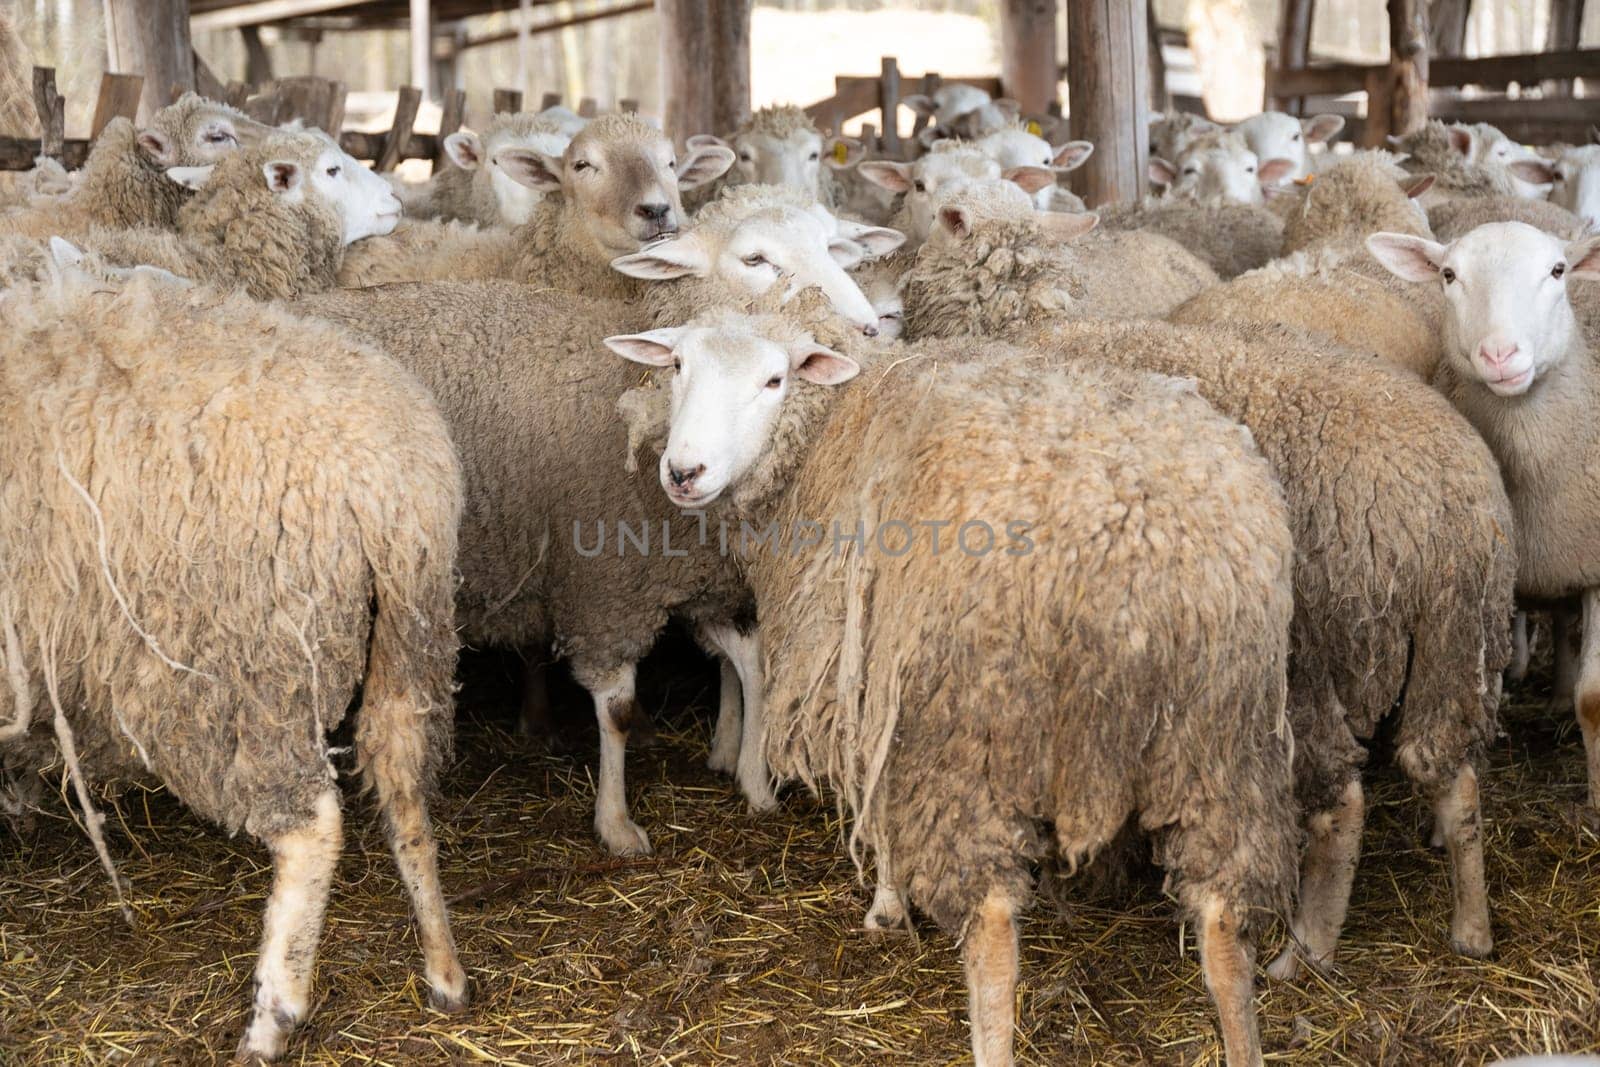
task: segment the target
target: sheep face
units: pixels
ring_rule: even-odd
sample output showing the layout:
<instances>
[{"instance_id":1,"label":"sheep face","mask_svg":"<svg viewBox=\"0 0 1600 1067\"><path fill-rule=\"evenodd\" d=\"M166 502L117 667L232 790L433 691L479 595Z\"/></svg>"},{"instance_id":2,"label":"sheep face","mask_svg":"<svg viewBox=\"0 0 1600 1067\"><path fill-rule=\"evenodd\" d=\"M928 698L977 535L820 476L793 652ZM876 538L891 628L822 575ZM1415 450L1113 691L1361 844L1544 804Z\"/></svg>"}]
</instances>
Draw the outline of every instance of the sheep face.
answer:
<instances>
[{"instance_id":1,"label":"sheep face","mask_svg":"<svg viewBox=\"0 0 1600 1067\"><path fill-rule=\"evenodd\" d=\"M1243 137L1248 147L1259 160L1284 159L1292 164L1279 181L1287 181L1304 177L1311 172L1311 145L1327 142L1343 128L1345 119L1336 115L1319 115L1305 120L1279 112L1269 111L1256 115L1237 124L1233 129Z\"/></svg>"},{"instance_id":2,"label":"sheep face","mask_svg":"<svg viewBox=\"0 0 1600 1067\"><path fill-rule=\"evenodd\" d=\"M830 233L828 227L809 211L787 205L763 209L728 225L702 225L677 238L658 242L638 252L612 261L612 266L626 275L658 282L688 276L719 279L738 292L754 298L782 284L785 301L809 286L821 290L836 312L871 336L877 335L878 315L847 270L862 261L866 251L854 241Z\"/></svg>"},{"instance_id":3,"label":"sheep face","mask_svg":"<svg viewBox=\"0 0 1600 1067\"><path fill-rule=\"evenodd\" d=\"M1488 123L1478 123L1464 128L1469 133L1467 157L1469 163L1488 164L1508 168L1518 162L1538 162L1542 159L1537 152L1513 140L1499 129ZM1526 199L1545 199L1551 190L1549 180L1530 179L1528 172L1512 168L1511 172L1517 194Z\"/></svg>"},{"instance_id":4,"label":"sheep face","mask_svg":"<svg viewBox=\"0 0 1600 1067\"><path fill-rule=\"evenodd\" d=\"M670 432L658 469L662 487L673 504L685 508L707 507L750 471L766 449L794 377L820 385L837 385L857 376L859 364L803 336L784 343L759 333L753 317L731 316L715 326L671 328L607 338L606 345L625 358L651 366L672 368Z\"/></svg>"},{"instance_id":5,"label":"sheep face","mask_svg":"<svg viewBox=\"0 0 1600 1067\"><path fill-rule=\"evenodd\" d=\"M986 135L974 145L979 151L993 159L1005 170L1027 167L1044 168L1055 174L1066 173L1082 165L1093 153L1093 144L1087 141L1068 141L1056 146L1020 127L1013 127ZM1035 206L1042 210L1048 210L1054 187L1054 181L1033 193Z\"/></svg>"},{"instance_id":6,"label":"sheep face","mask_svg":"<svg viewBox=\"0 0 1600 1067\"><path fill-rule=\"evenodd\" d=\"M150 126L139 132L138 145L153 165L163 168L177 166L202 166L216 162L229 153L258 143L272 128L252 120L236 110L187 93L182 99L152 115Z\"/></svg>"},{"instance_id":7,"label":"sheep face","mask_svg":"<svg viewBox=\"0 0 1600 1067\"><path fill-rule=\"evenodd\" d=\"M1175 164L1159 159L1152 159L1149 164L1150 178L1155 184L1169 186L1168 195L1176 199L1203 201L1218 200L1260 205L1265 199L1264 186L1274 186L1292 169L1293 163L1284 159L1273 159L1259 166L1257 156L1246 145L1242 137L1232 133L1197 137L1182 153Z\"/></svg>"},{"instance_id":8,"label":"sheep face","mask_svg":"<svg viewBox=\"0 0 1600 1067\"><path fill-rule=\"evenodd\" d=\"M528 149L512 148L499 154L500 163L515 180L542 193L560 190L566 205L597 247L610 258L637 250L642 244L677 232L683 215L680 193L720 177L733 162L733 153L720 145L693 148L680 161L669 138L634 115L612 114L594 120L575 136L560 157Z\"/></svg>"},{"instance_id":9,"label":"sheep face","mask_svg":"<svg viewBox=\"0 0 1600 1067\"><path fill-rule=\"evenodd\" d=\"M904 204L909 220L909 236L917 242L925 240L930 233L936 201L971 182L997 179L1002 176L1002 167L993 159L973 149L957 148L932 152L911 163L871 161L860 164L859 173L868 180L889 191L904 194Z\"/></svg>"},{"instance_id":10,"label":"sheep face","mask_svg":"<svg viewBox=\"0 0 1600 1067\"><path fill-rule=\"evenodd\" d=\"M330 143L318 156L308 175L309 185L314 194L333 206L341 220L343 244L347 245L367 237L387 235L395 229L401 213L401 203L390 185L378 174ZM266 168L269 187L279 192L293 192L281 188L274 182L282 175L273 168L294 167L293 163L269 163Z\"/></svg>"},{"instance_id":11,"label":"sheep face","mask_svg":"<svg viewBox=\"0 0 1600 1067\"><path fill-rule=\"evenodd\" d=\"M901 102L918 114L930 118L934 127L947 127L958 117L981 109L992 102L990 95L984 90L965 84L953 83L942 86L931 95L916 94L904 97Z\"/></svg>"},{"instance_id":12,"label":"sheep face","mask_svg":"<svg viewBox=\"0 0 1600 1067\"><path fill-rule=\"evenodd\" d=\"M501 155L512 148L527 150L543 156L560 157L573 137L552 124L547 130L529 131L492 127L483 138L470 131L458 131L445 138L445 151L457 166L466 171L482 170L492 189L502 220L511 226L526 223L543 195L512 176L500 162Z\"/></svg>"},{"instance_id":13,"label":"sheep face","mask_svg":"<svg viewBox=\"0 0 1600 1067\"><path fill-rule=\"evenodd\" d=\"M862 283L862 288L878 317L879 338L888 341L899 339L904 334L904 300L898 279L889 275L875 274Z\"/></svg>"},{"instance_id":14,"label":"sheep face","mask_svg":"<svg viewBox=\"0 0 1600 1067\"><path fill-rule=\"evenodd\" d=\"M1516 397L1527 393L1541 376L1560 363L1580 338L1566 289L1572 278L1600 279L1600 237L1591 237L1567 244L1533 227L1515 222L1484 225L1446 246L1414 236L1382 233L1368 239L1368 248L1387 269L1406 280L1439 284L1450 306L1445 329L1445 354L1463 380L1480 382L1498 397Z\"/></svg>"},{"instance_id":15,"label":"sheep face","mask_svg":"<svg viewBox=\"0 0 1600 1067\"><path fill-rule=\"evenodd\" d=\"M1564 146L1557 157L1550 160L1517 159L1508 164L1520 190L1525 186L1540 187L1549 186L1549 200L1581 217L1591 229L1600 230L1600 145Z\"/></svg>"}]
</instances>

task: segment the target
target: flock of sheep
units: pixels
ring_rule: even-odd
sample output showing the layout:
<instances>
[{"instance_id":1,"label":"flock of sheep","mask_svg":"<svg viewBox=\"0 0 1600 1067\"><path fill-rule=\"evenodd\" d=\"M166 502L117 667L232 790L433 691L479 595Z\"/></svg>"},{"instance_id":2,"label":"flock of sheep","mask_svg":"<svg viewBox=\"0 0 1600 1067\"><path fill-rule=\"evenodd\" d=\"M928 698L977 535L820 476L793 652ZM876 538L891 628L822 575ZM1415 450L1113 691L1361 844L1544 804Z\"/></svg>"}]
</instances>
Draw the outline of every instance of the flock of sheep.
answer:
<instances>
[{"instance_id":1,"label":"flock of sheep","mask_svg":"<svg viewBox=\"0 0 1600 1067\"><path fill-rule=\"evenodd\" d=\"M264 841L274 861L243 1058L274 1060L311 1007L314 957L342 839L335 729L380 808L416 918L432 1004L448 1012L468 1003L437 872L427 801L451 746L458 644L554 650L593 698L601 739L594 828L613 853L648 853L649 833L630 818L623 774L638 663L673 618L722 661L721 705L709 759L763 812L784 779L831 791L851 813L850 855L877 880L867 926L901 926L912 904L961 940L976 1063L1011 1063L1018 924L1039 862L1113 863L1143 841L1194 923L1230 1066L1262 1062L1253 998L1256 933L1283 916L1290 935L1268 972L1282 981L1333 957L1358 867L1368 743L1380 729L1434 817L1453 889L1450 946L1473 958L1492 951L1476 768L1496 729L1502 675L1526 668L1524 608L1584 614L1581 649L1557 641L1587 748L1591 806L1600 801L1600 446L1597 294L1582 279L1600 277L1600 146L1529 152L1489 128L1430 125L1386 151L1311 154L1341 123L1267 113L1229 130L1177 115L1152 128L1158 197L1089 214L1058 179L1092 152L958 85L911 103L933 117L926 152L909 162L873 158L788 106L763 110L727 138L693 137L684 151L636 115L509 114L445 140L451 162L425 186L394 187L313 128L272 129L191 94L138 128L113 121L78 174L42 171L0 218L0 747L12 810L41 801L41 771L64 773L112 882L93 786L154 778L209 820Z\"/></svg>"}]
</instances>

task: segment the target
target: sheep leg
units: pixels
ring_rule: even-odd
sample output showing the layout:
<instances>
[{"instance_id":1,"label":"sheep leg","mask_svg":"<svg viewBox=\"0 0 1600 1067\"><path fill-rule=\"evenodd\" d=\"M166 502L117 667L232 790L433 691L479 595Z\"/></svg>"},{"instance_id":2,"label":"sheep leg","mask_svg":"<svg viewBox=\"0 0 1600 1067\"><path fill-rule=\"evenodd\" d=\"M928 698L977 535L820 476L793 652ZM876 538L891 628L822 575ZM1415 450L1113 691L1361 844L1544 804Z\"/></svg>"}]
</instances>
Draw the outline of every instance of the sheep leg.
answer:
<instances>
[{"instance_id":1,"label":"sheep leg","mask_svg":"<svg viewBox=\"0 0 1600 1067\"><path fill-rule=\"evenodd\" d=\"M1364 816L1364 793L1359 779L1350 780L1332 809L1316 813L1308 822L1309 840L1303 862L1299 905L1291 926L1292 939L1267 970L1270 977L1290 982L1298 975L1302 951L1314 965L1332 961L1345 917L1359 859Z\"/></svg>"},{"instance_id":2,"label":"sheep leg","mask_svg":"<svg viewBox=\"0 0 1600 1067\"><path fill-rule=\"evenodd\" d=\"M1575 706L1585 748L1588 779L1588 794L1591 816L1600 809L1600 590L1588 590L1583 596L1582 637L1581 663L1577 681Z\"/></svg>"},{"instance_id":3,"label":"sheep leg","mask_svg":"<svg viewBox=\"0 0 1600 1067\"><path fill-rule=\"evenodd\" d=\"M1013 903L999 892L991 891L980 904L969 921L962 948L969 998L969 1015L975 1067L1010 1067L1013 1061L1014 1004L1018 973L1018 937Z\"/></svg>"},{"instance_id":4,"label":"sheep leg","mask_svg":"<svg viewBox=\"0 0 1600 1067\"><path fill-rule=\"evenodd\" d=\"M274 881L267 904L254 979L255 988L252 1015L238 1050L239 1058L246 1061L272 1061L282 1054L291 1031L308 1016L315 957L332 882L343 841L339 794L331 788L316 799L312 820L306 826L274 835L266 841L273 855Z\"/></svg>"},{"instance_id":5,"label":"sheep leg","mask_svg":"<svg viewBox=\"0 0 1600 1067\"><path fill-rule=\"evenodd\" d=\"M1240 935L1241 926L1237 911L1220 897L1209 894L1202 903L1199 943L1201 964L1206 986L1218 1011L1223 1039L1226 1064L1230 1067L1259 1067L1263 1063L1253 996L1253 951Z\"/></svg>"},{"instance_id":6,"label":"sheep leg","mask_svg":"<svg viewBox=\"0 0 1600 1067\"><path fill-rule=\"evenodd\" d=\"M1551 612L1553 659L1552 707L1574 702L1579 664L1575 655L1571 615L1564 608L1558 607Z\"/></svg>"},{"instance_id":7,"label":"sheep leg","mask_svg":"<svg viewBox=\"0 0 1600 1067\"><path fill-rule=\"evenodd\" d=\"M1465 763L1435 801L1436 818L1445 839L1450 865L1453 896L1453 912L1451 928L1452 947L1457 953L1474 958L1485 958L1493 948L1486 891L1477 777L1474 769Z\"/></svg>"},{"instance_id":8,"label":"sheep leg","mask_svg":"<svg viewBox=\"0 0 1600 1067\"><path fill-rule=\"evenodd\" d=\"M1530 650L1528 632L1528 617L1526 612L1519 611L1514 614L1513 631L1513 654L1511 662L1507 669L1507 677L1514 682L1521 682L1526 676L1530 660Z\"/></svg>"},{"instance_id":9,"label":"sheep leg","mask_svg":"<svg viewBox=\"0 0 1600 1067\"><path fill-rule=\"evenodd\" d=\"M702 627L702 633L731 663L739 679L743 708L743 717L735 777L753 812L766 812L776 808L777 802L765 756L764 681L761 667L759 634L755 631L746 631L730 625L710 624Z\"/></svg>"},{"instance_id":10,"label":"sheep leg","mask_svg":"<svg viewBox=\"0 0 1600 1067\"><path fill-rule=\"evenodd\" d=\"M881 848L876 854L876 883L873 900L865 916L864 929L870 932L900 930L908 927L909 921L903 894L895 879L889 852Z\"/></svg>"},{"instance_id":11,"label":"sheep leg","mask_svg":"<svg viewBox=\"0 0 1600 1067\"><path fill-rule=\"evenodd\" d=\"M707 765L712 770L729 774L734 774L739 763L742 710L740 677L734 664L727 658L719 655L720 679L719 712Z\"/></svg>"},{"instance_id":12,"label":"sheep leg","mask_svg":"<svg viewBox=\"0 0 1600 1067\"><path fill-rule=\"evenodd\" d=\"M430 987L429 1002L437 1010L453 1013L468 1006L468 980L457 956L437 867L437 850L423 796L413 785L397 788L380 776L377 782L396 866L410 896L424 959L424 975Z\"/></svg>"},{"instance_id":13,"label":"sheep leg","mask_svg":"<svg viewBox=\"0 0 1600 1067\"><path fill-rule=\"evenodd\" d=\"M648 836L629 816L625 788L625 752L628 733L640 713L635 697L636 666L631 663L618 669L601 684L589 688L594 701L600 739L600 765L596 799L595 828L606 847L615 855L647 855L652 851Z\"/></svg>"},{"instance_id":14,"label":"sheep leg","mask_svg":"<svg viewBox=\"0 0 1600 1067\"><path fill-rule=\"evenodd\" d=\"M550 741L554 735L549 698L547 673L551 661L546 648L542 645L524 647L523 687L518 732L523 739Z\"/></svg>"}]
</instances>

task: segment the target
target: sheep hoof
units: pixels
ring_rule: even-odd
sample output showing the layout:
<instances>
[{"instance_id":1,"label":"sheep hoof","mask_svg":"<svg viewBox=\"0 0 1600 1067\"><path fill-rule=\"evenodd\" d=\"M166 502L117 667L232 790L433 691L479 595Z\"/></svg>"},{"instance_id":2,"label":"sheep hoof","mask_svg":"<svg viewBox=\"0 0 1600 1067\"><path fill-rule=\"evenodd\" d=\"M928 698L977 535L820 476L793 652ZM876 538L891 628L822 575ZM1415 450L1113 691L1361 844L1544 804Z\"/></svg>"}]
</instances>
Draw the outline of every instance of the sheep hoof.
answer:
<instances>
[{"instance_id":1,"label":"sheep hoof","mask_svg":"<svg viewBox=\"0 0 1600 1067\"><path fill-rule=\"evenodd\" d=\"M251 1020L235 1054L235 1061L246 1065L267 1064L277 1061L285 1050L289 1036L295 1028L296 1020L288 1012L281 1010L267 1010L257 1007L252 1013Z\"/></svg>"},{"instance_id":2,"label":"sheep hoof","mask_svg":"<svg viewBox=\"0 0 1600 1067\"><path fill-rule=\"evenodd\" d=\"M1290 946L1282 951L1279 956L1270 963L1266 969L1268 977L1276 981L1292 982L1299 976L1300 964L1299 956L1294 947Z\"/></svg>"},{"instance_id":3,"label":"sheep hoof","mask_svg":"<svg viewBox=\"0 0 1600 1067\"><path fill-rule=\"evenodd\" d=\"M597 825L597 831L606 847L614 856L646 856L652 853L650 841L645 831L629 819L623 818L609 825Z\"/></svg>"},{"instance_id":4,"label":"sheep hoof","mask_svg":"<svg viewBox=\"0 0 1600 1067\"><path fill-rule=\"evenodd\" d=\"M863 932L877 935L909 932L909 923L907 914L896 896L884 901L880 893L864 917Z\"/></svg>"},{"instance_id":5,"label":"sheep hoof","mask_svg":"<svg viewBox=\"0 0 1600 1067\"><path fill-rule=\"evenodd\" d=\"M778 806L778 799L770 786L764 780L758 787L742 786L742 791L748 803L749 809L752 813L764 813L774 811Z\"/></svg>"},{"instance_id":6,"label":"sheep hoof","mask_svg":"<svg viewBox=\"0 0 1600 1067\"><path fill-rule=\"evenodd\" d=\"M738 759L738 746L719 746L713 748L707 761L708 768L715 772L732 775L736 771Z\"/></svg>"},{"instance_id":7,"label":"sheep hoof","mask_svg":"<svg viewBox=\"0 0 1600 1067\"><path fill-rule=\"evenodd\" d=\"M1452 950L1459 955L1475 959L1486 959L1493 951L1493 939L1491 934L1486 931L1453 932L1451 942Z\"/></svg>"},{"instance_id":8,"label":"sheep hoof","mask_svg":"<svg viewBox=\"0 0 1600 1067\"><path fill-rule=\"evenodd\" d=\"M470 997L467 985L464 980L459 991L453 993L436 988L430 988L428 997L428 1001L431 1008L444 1014L456 1014L465 1010L470 1005Z\"/></svg>"}]
</instances>

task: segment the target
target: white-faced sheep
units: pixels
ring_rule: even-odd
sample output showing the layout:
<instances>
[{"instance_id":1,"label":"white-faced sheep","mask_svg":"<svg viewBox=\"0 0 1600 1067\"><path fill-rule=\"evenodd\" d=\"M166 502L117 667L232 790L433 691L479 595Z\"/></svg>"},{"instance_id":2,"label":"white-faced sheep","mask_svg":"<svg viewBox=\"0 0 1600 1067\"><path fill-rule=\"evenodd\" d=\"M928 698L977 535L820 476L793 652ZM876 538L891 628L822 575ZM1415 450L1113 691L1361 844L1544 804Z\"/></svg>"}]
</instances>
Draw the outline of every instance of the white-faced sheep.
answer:
<instances>
[{"instance_id":1,"label":"white-faced sheep","mask_svg":"<svg viewBox=\"0 0 1600 1067\"><path fill-rule=\"evenodd\" d=\"M190 93L153 115L149 126L139 131L127 119L113 119L96 141L73 189L62 197L38 200L0 215L0 233L15 233L44 239L50 236L79 234L94 226L120 228L141 226L171 229L188 194L185 188L167 175L170 168L210 165L241 146L255 143L270 130L233 109Z\"/></svg>"},{"instance_id":2,"label":"white-faced sheep","mask_svg":"<svg viewBox=\"0 0 1600 1067\"><path fill-rule=\"evenodd\" d=\"M670 434L658 478L677 507L716 508L739 547L760 614L768 673L768 751L778 771L834 789L853 813L852 855L871 850L880 876L962 941L974 1057L980 1067L1011 1064L1018 969L1017 917L1032 897L1032 863L1055 854L1076 868L1136 819L1173 877L1185 912L1198 924L1204 980L1218 1008L1229 1065L1261 1064L1252 997L1250 934L1288 902L1295 843L1283 698L1291 551L1278 489L1246 436L1176 381L1098 369L1044 369L1019 350L973 365L968 342L938 351L890 352L847 387L858 365L776 317L722 316L692 326L608 339L618 353L673 373Z\"/></svg>"},{"instance_id":3,"label":"white-faced sheep","mask_svg":"<svg viewBox=\"0 0 1600 1067\"><path fill-rule=\"evenodd\" d=\"M340 275L342 286L361 287L395 281L503 278L566 291L627 298L636 295L636 284L608 267L612 259L638 250L641 245L678 230L683 221L680 192L716 178L733 162L733 152L718 146L696 149L678 161L670 139L635 114L612 113L591 121L558 157L515 147L499 154L505 173L546 194L527 223L508 234L415 223L390 237L364 242L350 249Z\"/></svg>"},{"instance_id":4,"label":"white-faced sheep","mask_svg":"<svg viewBox=\"0 0 1600 1067\"><path fill-rule=\"evenodd\" d=\"M1304 178L1313 172L1311 149L1315 146L1328 144L1344 127L1345 120L1338 115L1325 114L1307 118L1301 118L1275 111L1266 111L1235 124L1232 129L1244 139L1248 147L1260 160L1285 159L1293 166L1279 177L1280 183Z\"/></svg>"},{"instance_id":5,"label":"white-faced sheep","mask_svg":"<svg viewBox=\"0 0 1600 1067\"><path fill-rule=\"evenodd\" d=\"M1583 645L1574 701L1586 748L1591 819L1600 808L1600 559L1592 549L1600 532L1600 490L1592 474L1600 458L1600 430L1593 416L1600 394L1593 354L1573 312L1568 290L1577 280L1600 280L1600 238L1590 237L1569 243L1527 225L1515 222L1486 224L1447 246L1411 235L1379 234L1368 241L1374 256L1402 279L1439 286L1446 300L1445 353L1434 383L1481 433L1501 465L1516 517L1519 593L1538 598L1582 597Z\"/></svg>"},{"instance_id":6,"label":"white-faced sheep","mask_svg":"<svg viewBox=\"0 0 1600 1067\"><path fill-rule=\"evenodd\" d=\"M445 138L445 151L451 165L440 168L425 185L400 189L407 217L476 223L484 227L520 225L528 221L543 195L509 174L499 159L502 153L513 148L559 157L574 136L563 129L560 123L539 113L503 113L495 115L482 135L469 130L454 132Z\"/></svg>"},{"instance_id":7,"label":"white-faced sheep","mask_svg":"<svg viewBox=\"0 0 1600 1067\"><path fill-rule=\"evenodd\" d=\"M1081 166L1092 156L1094 145L1088 141L1071 140L1053 144L1032 131L1026 124L1017 124L989 134L972 143L972 147L994 159L1001 167L1003 172L1023 167L1042 167L1057 175L1058 181L1042 188L1033 194L1035 205L1039 210L1082 212L1085 208L1083 201L1059 184L1059 177Z\"/></svg>"},{"instance_id":8,"label":"white-faced sheep","mask_svg":"<svg viewBox=\"0 0 1600 1067\"><path fill-rule=\"evenodd\" d=\"M0 297L0 501L0 632L9 684L0 698L0 748L54 736L104 863L111 869L84 779L156 779L205 819L261 839L271 851L274 872L255 969L253 1010L239 1050L245 1059L273 1059L311 1009L314 960L342 842L340 793L328 738L360 689L354 724L354 760L385 818L394 857L414 907L432 1004L449 1011L465 1006L468 986L454 948L437 870L426 800L450 747L456 641L452 605L461 477L446 428L426 390L387 358L331 329L249 301L136 278L120 294L97 282L76 284L70 271L54 283Z\"/></svg>"},{"instance_id":9,"label":"white-faced sheep","mask_svg":"<svg viewBox=\"0 0 1600 1067\"><path fill-rule=\"evenodd\" d=\"M923 147L931 147L937 140L953 138L972 141L1014 124L1021 115L1021 107L1015 100L991 98L985 90L959 82L943 85L931 95L913 94L902 98L901 103L930 122L918 137Z\"/></svg>"},{"instance_id":10,"label":"white-faced sheep","mask_svg":"<svg viewBox=\"0 0 1600 1067\"><path fill-rule=\"evenodd\" d=\"M1056 298L1027 272L992 273L963 291L972 310L962 313L948 290L914 284L915 269L903 289L908 334L1016 339L1033 350L1038 338L1065 337L1069 350L1121 366L1196 379L1202 396L1249 427L1284 484L1296 539L1296 621L1290 675L1299 796L1313 834L1296 933L1314 959L1331 957L1346 908L1360 839L1363 745L1391 713L1396 716L1398 762L1439 814L1450 851L1455 904L1450 937L1459 951L1479 957L1491 947L1473 759L1494 732L1499 672L1508 658L1513 556L1507 536L1512 516L1494 459L1473 431L1428 385L1370 360L1362 360L1279 326L1183 328L1151 323L1081 322L1073 302ZM1003 239L1011 224L972 213L964 241L980 248ZM920 304L929 293L942 303L941 313L931 317ZM1296 956L1287 951L1276 973L1293 974ZM919 255L918 266L940 247L931 241Z\"/></svg>"},{"instance_id":11,"label":"white-faced sheep","mask_svg":"<svg viewBox=\"0 0 1600 1067\"><path fill-rule=\"evenodd\" d=\"M1404 136L1390 138L1390 143L1396 152L1405 154L1400 165L1413 174L1434 176L1437 180L1423 198L1424 207L1451 198L1523 194L1522 190L1506 162L1478 151L1479 137L1471 128L1434 119L1427 122L1422 128Z\"/></svg>"},{"instance_id":12,"label":"white-faced sheep","mask_svg":"<svg viewBox=\"0 0 1600 1067\"><path fill-rule=\"evenodd\" d=\"M1517 180L1548 186L1550 202L1566 209L1579 217L1591 228L1600 230L1600 143L1580 146L1561 145L1556 147L1549 159L1521 157L1507 165Z\"/></svg>"},{"instance_id":13,"label":"white-faced sheep","mask_svg":"<svg viewBox=\"0 0 1600 1067\"><path fill-rule=\"evenodd\" d=\"M791 105L777 105L758 109L726 140L706 134L689 138L689 148L716 145L732 151L736 159L720 183L723 187L752 184L782 185L809 193L820 203L829 208L839 206L834 173L860 163L865 152L859 140L824 135L802 109ZM694 198L697 207L717 192L716 184L703 185Z\"/></svg>"},{"instance_id":14,"label":"white-faced sheep","mask_svg":"<svg viewBox=\"0 0 1600 1067\"><path fill-rule=\"evenodd\" d=\"M1217 200L1251 204L1264 203L1267 189L1273 189L1294 169L1291 160L1278 158L1259 160L1240 134L1224 129L1191 138L1174 161L1153 157L1148 164L1149 178L1155 184L1166 189L1165 195L1174 199L1206 201Z\"/></svg>"},{"instance_id":15,"label":"white-faced sheep","mask_svg":"<svg viewBox=\"0 0 1600 1067\"><path fill-rule=\"evenodd\" d=\"M935 206L941 199L974 182L992 182L1003 177L1031 196L1054 185L1055 173L1043 167L1025 166L1005 169L991 156L970 145L949 142L940 145L914 162L868 161L858 168L863 177L892 192L903 194L900 207L889 223L892 228L907 235L906 249L912 251L928 238L933 226Z\"/></svg>"}]
</instances>

